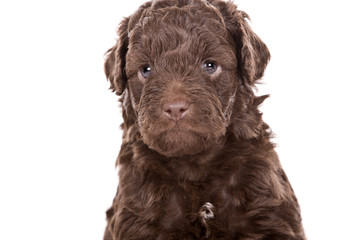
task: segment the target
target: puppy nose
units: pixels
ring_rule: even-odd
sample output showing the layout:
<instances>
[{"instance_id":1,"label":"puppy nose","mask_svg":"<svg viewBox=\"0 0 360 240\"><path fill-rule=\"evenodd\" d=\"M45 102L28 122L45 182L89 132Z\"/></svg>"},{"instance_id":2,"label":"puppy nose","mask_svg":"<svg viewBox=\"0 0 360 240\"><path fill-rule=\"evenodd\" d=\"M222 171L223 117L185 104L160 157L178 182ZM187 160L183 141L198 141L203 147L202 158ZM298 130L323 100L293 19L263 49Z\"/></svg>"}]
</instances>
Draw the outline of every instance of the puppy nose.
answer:
<instances>
[{"instance_id":1,"label":"puppy nose","mask_svg":"<svg viewBox=\"0 0 360 240\"><path fill-rule=\"evenodd\" d=\"M164 108L163 110L166 116L170 119L177 121L185 117L185 116L188 112L189 108L189 104L183 101L179 101L175 102L172 102L164 104Z\"/></svg>"}]
</instances>

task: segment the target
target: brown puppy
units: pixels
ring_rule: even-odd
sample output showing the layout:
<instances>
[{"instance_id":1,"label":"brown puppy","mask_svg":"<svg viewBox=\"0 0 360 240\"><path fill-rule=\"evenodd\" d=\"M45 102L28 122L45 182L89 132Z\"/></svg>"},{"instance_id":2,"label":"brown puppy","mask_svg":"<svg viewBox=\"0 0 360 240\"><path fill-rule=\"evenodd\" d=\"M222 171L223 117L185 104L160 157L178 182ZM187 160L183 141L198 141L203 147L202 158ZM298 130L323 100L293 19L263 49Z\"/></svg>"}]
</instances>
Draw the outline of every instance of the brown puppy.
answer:
<instances>
[{"instance_id":1,"label":"brown puppy","mask_svg":"<svg viewBox=\"0 0 360 240\"><path fill-rule=\"evenodd\" d=\"M250 28L246 20L248 14L237 10L233 3L216 0L154 0L144 4L131 16L122 21L118 30L119 38L115 46L108 51L104 69L113 89L120 96L123 109L123 140L117 163L120 167L120 183L112 206L107 213L108 225L104 239L152 239L156 240L177 239L218 239L297 240L304 239L299 208L296 198L270 141L271 132L257 108L268 96L255 97L253 90L255 84L262 76L270 57L267 47Z\"/></svg>"}]
</instances>

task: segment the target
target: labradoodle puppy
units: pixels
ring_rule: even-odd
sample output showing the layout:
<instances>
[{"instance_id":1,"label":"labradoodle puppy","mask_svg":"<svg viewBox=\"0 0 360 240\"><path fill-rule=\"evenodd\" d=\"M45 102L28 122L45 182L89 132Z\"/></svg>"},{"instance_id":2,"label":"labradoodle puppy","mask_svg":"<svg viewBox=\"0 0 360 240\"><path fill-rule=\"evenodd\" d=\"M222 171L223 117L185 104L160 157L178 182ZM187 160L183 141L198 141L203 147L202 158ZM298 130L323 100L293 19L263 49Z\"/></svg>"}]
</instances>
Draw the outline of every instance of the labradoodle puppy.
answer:
<instances>
[{"instance_id":1,"label":"labradoodle puppy","mask_svg":"<svg viewBox=\"0 0 360 240\"><path fill-rule=\"evenodd\" d=\"M263 122L258 106L269 96L255 96L253 89L257 81L262 77L270 56L267 47L249 27L246 13L238 10L233 3L219 0L153 0L144 4L132 15L122 21L118 30L119 40L106 54L105 72L113 90L121 97L124 121L122 125L123 133L122 146L116 163L120 168L118 189L111 208L107 212L108 225L103 239L112 240L222 239L263 240L304 240L304 236L298 202L271 143L271 132L267 124Z\"/></svg>"}]
</instances>

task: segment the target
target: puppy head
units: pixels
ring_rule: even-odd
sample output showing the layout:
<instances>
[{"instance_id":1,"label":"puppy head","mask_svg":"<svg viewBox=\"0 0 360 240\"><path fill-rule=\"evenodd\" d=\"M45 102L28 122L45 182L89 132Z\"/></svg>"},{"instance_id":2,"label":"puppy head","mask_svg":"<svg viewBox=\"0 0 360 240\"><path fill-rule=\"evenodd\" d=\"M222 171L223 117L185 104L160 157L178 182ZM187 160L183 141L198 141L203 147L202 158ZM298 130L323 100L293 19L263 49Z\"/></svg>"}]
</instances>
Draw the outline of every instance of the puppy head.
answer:
<instances>
[{"instance_id":1,"label":"puppy head","mask_svg":"<svg viewBox=\"0 0 360 240\"><path fill-rule=\"evenodd\" d=\"M261 78L270 56L266 47L250 29L245 19L246 14L237 10L231 2L192 0L179 1L173 0L167 1L159 0L146 3L132 16L122 21L119 28L119 38L115 46L108 51L105 66L105 72L113 90L119 95L123 93L123 102L125 110L124 120L132 119L136 122L144 142L151 148L167 157L191 155L207 150L215 145L227 131L231 131L239 137L251 137L255 132L250 130L257 124L242 123L242 117L246 115L254 97L251 89L257 80Z\"/></svg>"}]
</instances>

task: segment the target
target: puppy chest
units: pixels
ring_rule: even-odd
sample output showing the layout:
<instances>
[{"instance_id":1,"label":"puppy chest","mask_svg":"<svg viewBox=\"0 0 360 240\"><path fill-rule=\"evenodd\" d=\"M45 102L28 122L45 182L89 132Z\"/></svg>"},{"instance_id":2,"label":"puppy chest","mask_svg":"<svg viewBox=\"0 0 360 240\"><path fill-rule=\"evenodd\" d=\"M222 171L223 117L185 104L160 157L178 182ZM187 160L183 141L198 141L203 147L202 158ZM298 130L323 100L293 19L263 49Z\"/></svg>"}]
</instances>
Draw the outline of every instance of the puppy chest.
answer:
<instances>
[{"instance_id":1,"label":"puppy chest","mask_svg":"<svg viewBox=\"0 0 360 240\"><path fill-rule=\"evenodd\" d=\"M193 184L185 184L185 186L177 186L172 189L173 191L168 193L166 197L161 200L162 211L158 218L158 222L162 227L171 231L181 231L185 229L196 232L200 230L201 234L205 236L210 234L211 230L217 232L221 230L218 230L232 224L228 220L239 222L244 221L239 217L242 210L240 200L235 197L231 193L224 190L211 190L211 183ZM210 187L206 187L208 184ZM216 188L214 185L212 188Z\"/></svg>"}]
</instances>

